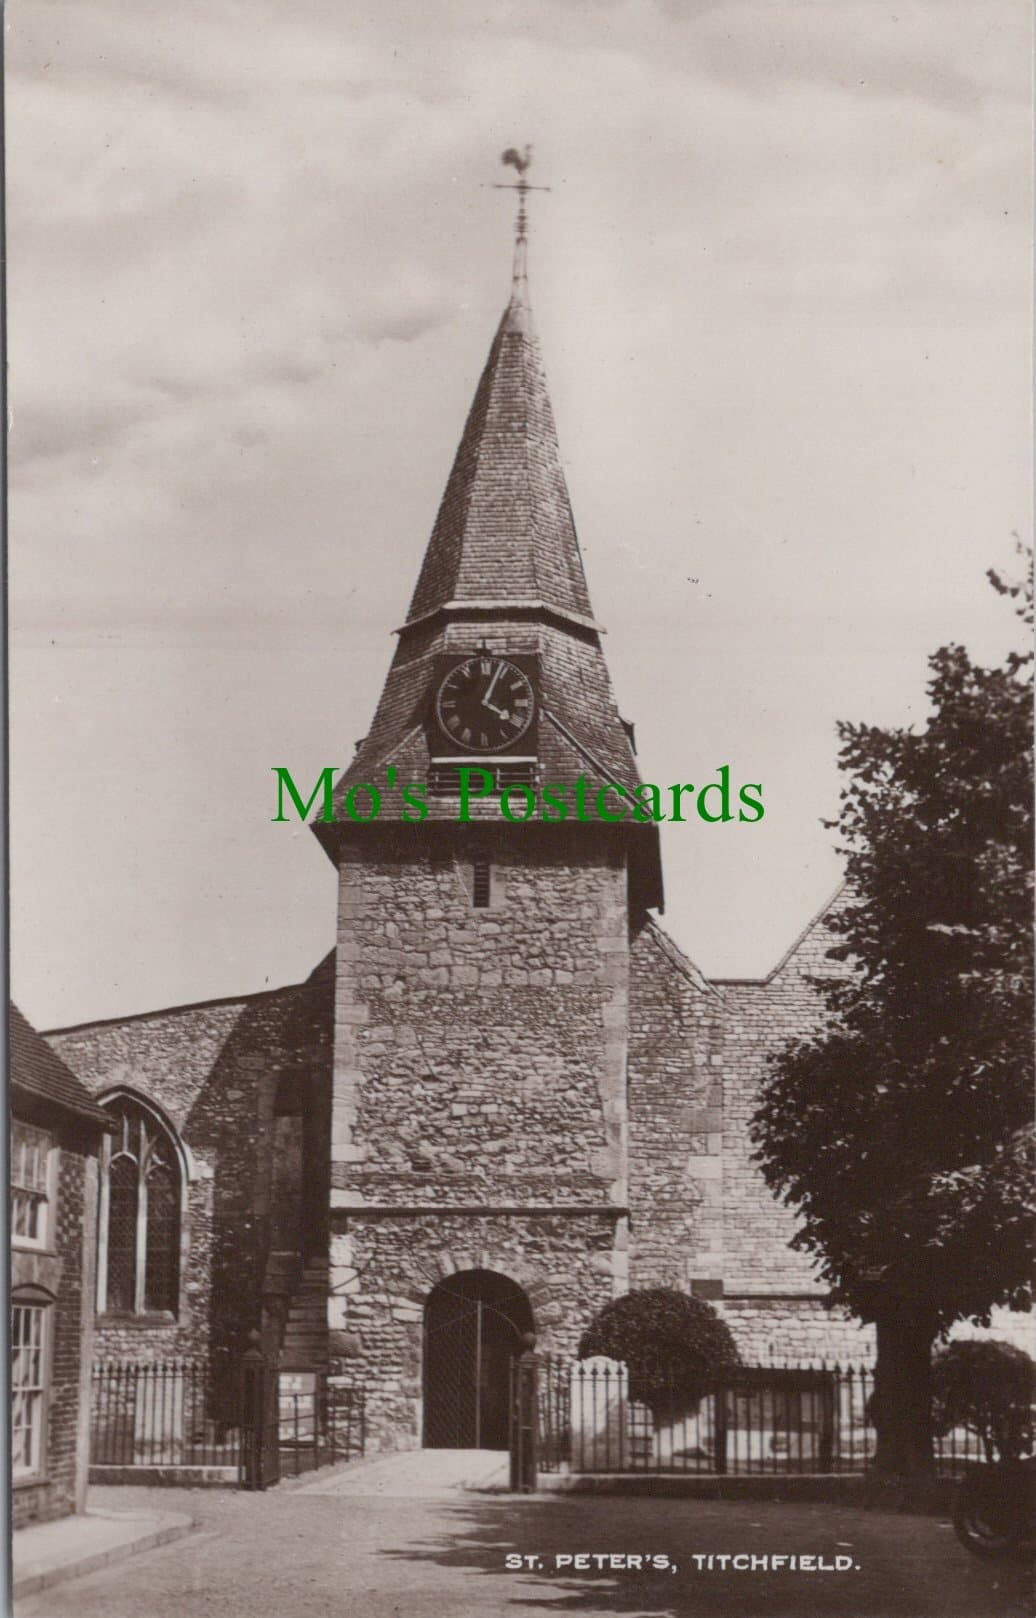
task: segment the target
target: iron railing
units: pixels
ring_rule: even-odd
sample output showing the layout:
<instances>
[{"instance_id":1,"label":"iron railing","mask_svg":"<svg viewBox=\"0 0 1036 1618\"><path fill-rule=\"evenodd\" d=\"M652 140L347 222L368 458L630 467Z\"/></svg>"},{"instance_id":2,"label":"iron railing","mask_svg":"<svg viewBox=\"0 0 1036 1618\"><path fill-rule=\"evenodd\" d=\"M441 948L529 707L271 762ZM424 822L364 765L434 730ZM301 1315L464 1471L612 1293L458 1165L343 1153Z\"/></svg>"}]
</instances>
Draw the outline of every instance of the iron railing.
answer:
<instances>
[{"instance_id":1,"label":"iron railing","mask_svg":"<svg viewBox=\"0 0 1036 1618\"><path fill-rule=\"evenodd\" d=\"M125 1468L234 1468L242 1482L256 1477L255 1455L265 1453L261 1484L363 1454L366 1440L365 1390L318 1371L281 1380L277 1370L259 1357L258 1365L242 1366L236 1393L228 1400L227 1375L203 1360L183 1359L144 1362L108 1360L94 1363L91 1374L91 1466Z\"/></svg>"},{"instance_id":2,"label":"iron railing","mask_svg":"<svg viewBox=\"0 0 1036 1618\"><path fill-rule=\"evenodd\" d=\"M689 1473L718 1475L861 1474L873 1461L876 1437L871 1417L874 1367L818 1364L741 1366L717 1381L697 1402L678 1394L674 1378L652 1389L650 1403L638 1397L623 1368L538 1355L536 1455L538 1471ZM952 1475L984 1457L980 1439L971 1429L958 1428L934 1440L937 1470Z\"/></svg>"},{"instance_id":3,"label":"iron railing","mask_svg":"<svg viewBox=\"0 0 1036 1618\"><path fill-rule=\"evenodd\" d=\"M278 1440L280 1476L297 1476L308 1470L364 1455L366 1439L366 1412L365 1389L357 1386L343 1386L334 1378L318 1375L312 1391L279 1391L277 1403Z\"/></svg>"},{"instance_id":4,"label":"iron railing","mask_svg":"<svg viewBox=\"0 0 1036 1618\"><path fill-rule=\"evenodd\" d=\"M91 1376L91 1464L102 1466L236 1466L241 1438L237 1423L217 1417L213 1370L204 1360L172 1359L154 1362L104 1361L93 1364Z\"/></svg>"}]
</instances>

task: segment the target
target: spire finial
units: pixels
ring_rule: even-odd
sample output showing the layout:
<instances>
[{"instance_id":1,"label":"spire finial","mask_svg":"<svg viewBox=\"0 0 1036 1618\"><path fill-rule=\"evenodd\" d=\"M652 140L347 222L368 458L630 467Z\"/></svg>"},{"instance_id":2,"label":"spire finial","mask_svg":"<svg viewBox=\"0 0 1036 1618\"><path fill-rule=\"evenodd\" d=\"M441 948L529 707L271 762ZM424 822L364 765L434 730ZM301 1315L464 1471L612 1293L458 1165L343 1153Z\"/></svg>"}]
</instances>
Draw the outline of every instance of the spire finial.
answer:
<instances>
[{"instance_id":1,"label":"spire finial","mask_svg":"<svg viewBox=\"0 0 1036 1618\"><path fill-rule=\"evenodd\" d=\"M516 222L512 279L515 292L524 292L527 270L528 222L526 204L527 193L531 190L550 191L549 187L530 186L525 174L532 161L532 147L527 143L522 151L512 146L503 152L501 160L504 165L512 166L519 176L515 184L497 184L495 188L516 190L518 194L518 208Z\"/></svg>"}]
</instances>

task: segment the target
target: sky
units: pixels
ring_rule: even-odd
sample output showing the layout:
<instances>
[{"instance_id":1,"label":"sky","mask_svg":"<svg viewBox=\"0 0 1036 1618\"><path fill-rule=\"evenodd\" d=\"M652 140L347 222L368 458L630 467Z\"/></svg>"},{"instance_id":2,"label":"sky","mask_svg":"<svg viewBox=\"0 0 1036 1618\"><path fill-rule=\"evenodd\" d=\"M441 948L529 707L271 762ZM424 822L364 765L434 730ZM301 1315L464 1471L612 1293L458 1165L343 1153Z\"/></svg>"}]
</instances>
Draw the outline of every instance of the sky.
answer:
<instances>
[{"instance_id":1,"label":"sky","mask_svg":"<svg viewBox=\"0 0 1036 1618\"><path fill-rule=\"evenodd\" d=\"M452 0L448 3L237 0L13 0L6 6L9 249L12 992L42 1028L265 988L301 979L334 943L335 873L308 829L272 823L274 764L303 777L348 761L372 714L472 395L509 287L514 198L494 190L504 147L534 144L529 282L590 589L622 713L636 722L641 775L659 783L702 780L720 765L765 789L762 823L663 827L667 927L707 974L764 975L836 887L837 720L923 724L926 655L951 639L994 662L1017 636L1009 610L984 581L989 565L1011 572L1030 513L1030 18L1021 0Z\"/></svg>"}]
</instances>

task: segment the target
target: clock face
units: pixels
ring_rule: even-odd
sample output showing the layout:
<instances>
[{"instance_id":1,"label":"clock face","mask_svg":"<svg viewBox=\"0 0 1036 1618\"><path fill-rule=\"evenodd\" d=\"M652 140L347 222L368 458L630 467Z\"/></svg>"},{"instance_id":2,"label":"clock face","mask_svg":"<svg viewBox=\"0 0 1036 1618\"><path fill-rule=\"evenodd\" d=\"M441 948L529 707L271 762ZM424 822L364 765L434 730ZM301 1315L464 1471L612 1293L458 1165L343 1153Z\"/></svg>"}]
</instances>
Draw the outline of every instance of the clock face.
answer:
<instances>
[{"instance_id":1,"label":"clock face","mask_svg":"<svg viewBox=\"0 0 1036 1618\"><path fill-rule=\"evenodd\" d=\"M441 729L457 746L473 752L493 752L509 746L527 731L532 721L535 703L531 682L522 670L506 659L490 653L479 653L451 669L443 679L436 697L436 713Z\"/></svg>"}]
</instances>

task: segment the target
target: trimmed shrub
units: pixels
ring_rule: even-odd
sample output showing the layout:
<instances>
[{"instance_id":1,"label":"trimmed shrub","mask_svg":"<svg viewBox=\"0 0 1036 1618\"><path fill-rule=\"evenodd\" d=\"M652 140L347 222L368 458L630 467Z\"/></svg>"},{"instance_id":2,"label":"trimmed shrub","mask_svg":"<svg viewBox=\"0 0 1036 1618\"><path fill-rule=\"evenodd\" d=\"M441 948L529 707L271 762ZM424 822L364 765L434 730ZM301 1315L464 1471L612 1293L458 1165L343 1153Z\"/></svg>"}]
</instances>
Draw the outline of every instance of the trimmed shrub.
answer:
<instances>
[{"instance_id":1,"label":"trimmed shrub","mask_svg":"<svg viewBox=\"0 0 1036 1618\"><path fill-rule=\"evenodd\" d=\"M966 1340L953 1343L934 1354L932 1364L933 1402L933 1430L937 1436L944 1436L955 1427L968 1427L978 1435L984 1447L987 1460L1013 1460L1033 1446L1033 1402L1036 1397L1036 1362L1023 1350L1001 1340Z\"/></svg>"},{"instance_id":2,"label":"trimmed shrub","mask_svg":"<svg viewBox=\"0 0 1036 1618\"><path fill-rule=\"evenodd\" d=\"M626 1363L629 1371L631 1399L649 1405L655 1413L674 1414L695 1407L717 1378L741 1363L730 1329L708 1302L667 1287L632 1291L605 1306L582 1335L578 1348L579 1358L603 1355Z\"/></svg>"}]
</instances>

